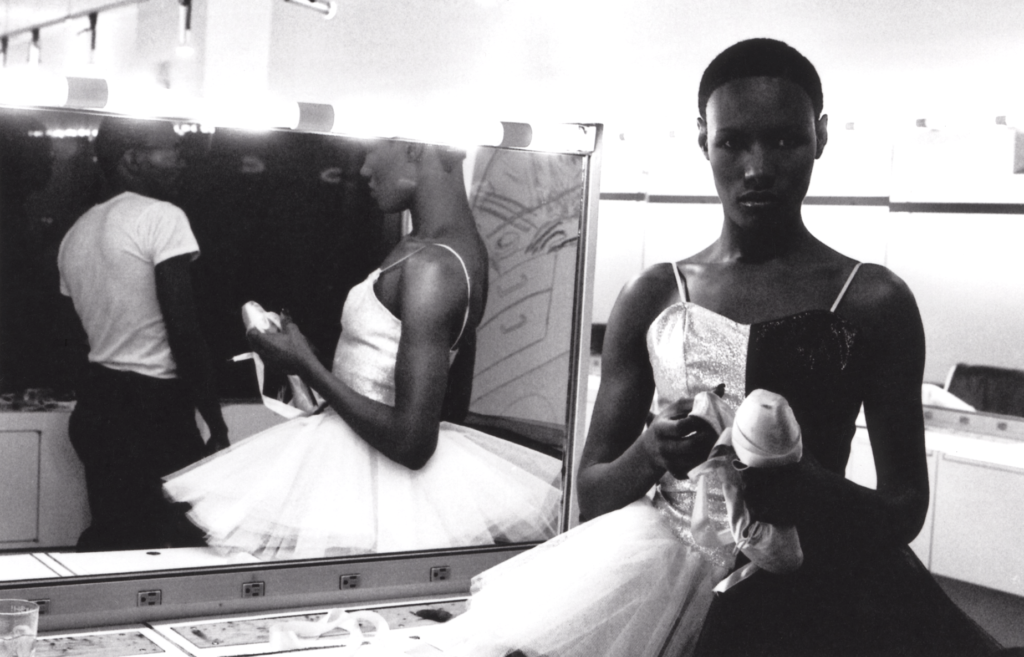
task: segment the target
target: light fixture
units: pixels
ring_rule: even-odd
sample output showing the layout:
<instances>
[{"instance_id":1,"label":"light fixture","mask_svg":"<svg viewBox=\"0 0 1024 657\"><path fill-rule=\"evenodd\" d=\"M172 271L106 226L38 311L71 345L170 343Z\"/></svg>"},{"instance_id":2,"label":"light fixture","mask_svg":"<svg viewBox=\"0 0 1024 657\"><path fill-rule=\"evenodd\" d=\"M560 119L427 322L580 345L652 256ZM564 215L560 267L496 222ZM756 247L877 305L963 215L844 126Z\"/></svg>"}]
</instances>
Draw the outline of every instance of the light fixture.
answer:
<instances>
[{"instance_id":1,"label":"light fixture","mask_svg":"<svg viewBox=\"0 0 1024 657\"><path fill-rule=\"evenodd\" d=\"M28 52L28 63L31 65L38 65L41 60L40 33L39 27L31 30L31 41Z\"/></svg>"},{"instance_id":2,"label":"light fixture","mask_svg":"<svg viewBox=\"0 0 1024 657\"><path fill-rule=\"evenodd\" d=\"M284 0L285 2L311 9L323 15L325 20L333 19L337 12L337 5L335 0Z\"/></svg>"},{"instance_id":3,"label":"light fixture","mask_svg":"<svg viewBox=\"0 0 1024 657\"><path fill-rule=\"evenodd\" d=\"M66 77L52 74L40 69L24 67L11 67L4 70L0 78L0 105L23 107L41 106L46 107L65 107L69 97L69 83Z\"/></svg>"},{"instance_id":4,"label":"light fixture","mask_svg":"<svg viewBox=\"0 0 1024 657\"><path fill-rule=\"evenodd\" d=\"M179 4L179 31L178 50L179 54L191 54L191 28L192 6L192 0L178 0Z\"/></svg>"},{"instance_id":5,"label":"light fixture","mask_svg":"<svg viewBox=\"0 0 1024 657\"><path fill-rule=\"evenodd\" d=\"M7 62L8 49L9 41L9 37L5 35L6 36L0 37L0 48L2 48L2 66L6 68Z\"/></svg>"},{"instance_id":6,"label":"light fixture","mask_svg":"<svg viewBox=\"0 0 1024 657\"><path fill-rule=\"evenodd\" d=\"M97 26L99 13L94 11L88 14L90 40L89 63L94 65L95 61L95 57L97 40Z\"/></svg>"}]
</instances>

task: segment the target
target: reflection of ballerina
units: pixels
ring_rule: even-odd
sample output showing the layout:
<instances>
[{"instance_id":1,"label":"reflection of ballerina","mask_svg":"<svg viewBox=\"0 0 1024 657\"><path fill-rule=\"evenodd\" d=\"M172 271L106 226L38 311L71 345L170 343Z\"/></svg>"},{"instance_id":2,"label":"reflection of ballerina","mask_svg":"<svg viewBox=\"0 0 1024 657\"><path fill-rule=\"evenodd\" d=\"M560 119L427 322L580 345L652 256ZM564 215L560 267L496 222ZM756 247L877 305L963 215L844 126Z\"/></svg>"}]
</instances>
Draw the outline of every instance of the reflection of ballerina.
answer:
<instances>
[{"instance_id":1,"label":"reflection of ballerina","mask_svg":"<svg viewBox=\"0 0 1024 657\"><path fill-rule=\"evenodd\" d=\"M271 367L300 376L330 405L325 413L298 418L263 432L166 479L167 495L192 505L191 518L206 531L212 546L243 550L264 558L302 558L354 553L423 549L509 541L543 540L554 532L558 511L560 461L442 419L464 416L469 387L460 373L472 372L474 332L486 303L487 254L465 197L460 156L435 146L385 140L370 149L362 170L382 211L411 210L413 229L387 256L382 266L349 292L342 315L342 330L331 371L322 366L297 326L285 318L281 332L249 333L254 348Z\"/></svg>"}]
</instances>

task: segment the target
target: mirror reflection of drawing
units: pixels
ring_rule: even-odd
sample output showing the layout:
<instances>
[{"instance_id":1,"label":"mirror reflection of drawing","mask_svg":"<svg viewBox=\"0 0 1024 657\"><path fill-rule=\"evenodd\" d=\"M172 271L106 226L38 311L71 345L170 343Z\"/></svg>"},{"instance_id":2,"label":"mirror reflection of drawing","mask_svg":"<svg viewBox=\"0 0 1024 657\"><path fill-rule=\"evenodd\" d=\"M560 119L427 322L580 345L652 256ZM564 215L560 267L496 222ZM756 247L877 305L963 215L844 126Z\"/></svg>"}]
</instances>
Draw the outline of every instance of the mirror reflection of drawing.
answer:
<instances>
[{"instance_id":1,"label":"mirror reflection of drawing","mask_svg":"<svg viewBox=\"0 0 1024 657\"><path fill-rule=\"evenodd\" d=\"M553 453L560 453L564 433L568 379L560 374L569 368L572 292L583 198L583 173L579 157L511 151L485 150L477 158L472 200L480 231L491 255L491 291L487 311L477 333L481 351L477 359L471 410L484 414L517 417L532 424L536 442L545 443Z\"/></svg>"},{"instance_id":2,"label":"mirror reflection of drawing","mask_svg":"<svg viewBox=\"0 0 1024 657\"><path fill-rule=\"evenodd\" d=\"M583 158L480 148L471 171L472 204L467 196L462 153L440 146L292 133L203 132L190 123L173 126L182 136L169 151L144 142L118 156L121 167L138 176L163 168L173 170L173 196L148 189L114 191L95 160L101 116L65 111L3 111L4 148L0 376L3 429L29 409L48 422L42 441L68 442L60 423L71 408L93 407L91 442L115 407L123 413L125 394L140 394L140 373L104 364L96 336L127 311L84 311L79 269L57 267L57 250L89 215L132 215L137 228L132 246L152 237L166 250L150 257L148 303L170 335L183 323L165 312L166 295L158 286L171 262L192 291L190 323L209 354L184 366L176 360L177 335L163 338L174 369L150 378L171 381L205 370L205 394L219 393L226 421L187 384L178 385L178 431L161 418L148 433L188 434L188 450L163 445L154 451L174 453L175 463L144 466L115 460L144 451L126 420L116 443L85 453L71 431L76 449L42 447L29 456L62 477L32 481L25 494L44 529L0 536L9 547L72 547L79 531L115 516L124 520L113 538L80 542L82 550L207 545L271 560L543 540L556 533L569 373L569 341L582 196ZM251 362L232 362L233 355L256 351L266 365L266 392L297 373L325 404L318 412L286 422L266 419ZM158 513L105 512L97 500L145 497L128 491L154 487L171 505ZM280 331L247 337L239 311L248 300L287 316ZM60 525L77 529L75 537L48 532L51 499L64 500ZM108 263L96 268L97 250L83 247L78 255L94 279L113 273ZM164 210L171 229L146 232L144 217ZM141 515L156 521L129 541L122 537ZM61 279L78 312L61 314ZM205 447L196 432L196 408L204 421ZM119 282L117 301L138 299ZM144 484L123 475L145 473Z\"/></svg>"}]
</instances>

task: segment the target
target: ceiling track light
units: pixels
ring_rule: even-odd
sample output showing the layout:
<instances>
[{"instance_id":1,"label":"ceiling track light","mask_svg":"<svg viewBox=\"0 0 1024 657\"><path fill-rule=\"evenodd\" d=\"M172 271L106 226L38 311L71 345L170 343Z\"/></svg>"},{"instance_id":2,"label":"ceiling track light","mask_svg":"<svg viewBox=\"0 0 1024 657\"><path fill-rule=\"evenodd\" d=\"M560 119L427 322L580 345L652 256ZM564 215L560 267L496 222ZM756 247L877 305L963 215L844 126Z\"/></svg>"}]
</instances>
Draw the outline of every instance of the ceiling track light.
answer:
<instances>
[{"instance_id":1,"label":"ceiling track light","mask_svg":"<svg viewBox=\"0 0 1024 657\"><path fill-rule=\"evenodd\" d=\"M284 0L284 2L307 8L315 11L321 14L325 20L330 20L337 14L337 4L335 0Z\"/></svg>"},{"instance_id":2,"label":"ceiling track light","mask_svg":"<svg viewBox=\"0 0 1024 657\"><path fill-rule=\"evenodd\" d=\"M191 47L191 30L192 8L192 0L178 0L179 4L179 47Z\"/></svg>"},{"instance_id":3,"label":"ceiling track light","mask_svg":"<svg viewBox=\"0 0 1024 657\"><path fill-rule=\"evenodd\" d=\"M5 35L6 36L0 37L0 48L2 48L2 66L6 67L7 63L7 59L9 42L9 37Z\"/></svg>"},{"instance_id":4,"label":"ceiling track light","mask_svg":"<svg viewBox=\"0 0 1024 657\"><path fill-rule=\"evenodd\" d=\"M40 31L38 27L31 30L31 35L32 35L28 53L28 63L31 65L38 65L41 60Z\"/></svg>"},{"instance_id":5,"label":"ceiling track light","mask_svg":"<svg viewBox=\"0 0 1024 657\"><path fill-rule=\"evenodd\" d=\"M100 13L126 6L139 4L148 0L110 0L105 4L101 5L97 2L83 3L95 5L85 10L72 12L32 25L28 25L0 34L3 45L4 64L6 65L8 52L9 38L24 34L31 34L31 39L28 51L28 64L39 64L41 59L40 30L82 18L87 18L90 26L81 32L89 31L91 35L90 44L90 64L96 47L96 27ZM182 4L191 3L191 0L179 0Z\"/></svg>"},{"instance_id":6,"label":"ceiling track light","mask_svg":"<svg viewBox=\"0 0 1024 657\"><path fill-rule=\"evenodd\" d=\"M89 27L87 31L88 31L90 35L89 64L95 64L95 57L97 41L97 34L98 12L92 12L88 14Z\"/></svg>"}]
</instances>

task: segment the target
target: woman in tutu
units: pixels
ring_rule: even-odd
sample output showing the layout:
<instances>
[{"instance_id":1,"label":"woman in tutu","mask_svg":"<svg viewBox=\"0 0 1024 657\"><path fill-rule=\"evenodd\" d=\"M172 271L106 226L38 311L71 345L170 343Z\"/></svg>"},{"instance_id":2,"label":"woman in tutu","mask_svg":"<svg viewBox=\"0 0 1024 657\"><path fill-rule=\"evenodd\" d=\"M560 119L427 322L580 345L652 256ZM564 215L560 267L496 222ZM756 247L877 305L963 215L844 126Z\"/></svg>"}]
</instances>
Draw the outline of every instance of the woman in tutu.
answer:
<instances>
[{"instance_id":1,"label":"woman in tutu","mask_svg":"<svg viewBox=\"0 0 1024 657\"><path fill-rule=\"evenodd\" d=\"M250 342L267 366L301 378L327 402L326 412L298 418L264 431L167 478L164 490L173 500L191 504L190 519L205 531L211 546L245 551L265 559L300 558L371 552L412 550L546 539L554 533L558 517L560 460L444 420L453 407L468 407L468 378L454 375L455 367L471 377L473 337L486 303L488 259L466 197L460 153L438 146L384 139L370 147L361 172L368 179L372 195L385 213L410 210L413 227L371 275L349 292L342 314L342 330L331 370L322 365L298 327L285 316L278 331L249 331Z\"/></svg>"},{"instance_id":2,"label":"woman in tutu","mask_svg":"<svg viewBox=\"0 0 1024 657\"><path fill-rule=\"evenodd\" d=\"M882 266L854 262L810 235L800 213L815 162L828 141L821 84L813 65L788 44L755 38L727 48L705 69L698 95L698 142L711 167L725 215L719 239L682 261L651 266L625 287L612 310L604 342L601 383L577 480L583 525L487 572L476 580L469 610L438 634L439 644L453 654L500 656L513 649L530 656L604 655L968 655L989 653L997 644L953 604L907 546L922 526L929 499L920 393L924 359L923 329L913 295L899 278ZM729 548L707 548L695 541L692 520L697 484L688 474L707 459L722 427L707 410L708 391L722 387L726 406L734 410L751 390L763 389L786 398L800 427L803 455L789 464L738 471L744 504L752 521L794 530L803 556L775 572L763 568L715 596L711 591L730 571L745 568L749 558ZM862 403L878 472L878 490L867 489L843 478ZM712 530L722 533L725 508L720 481L705 481ZM646 423L652 396L658 413Z\"/></svg>"}]
</instances>

